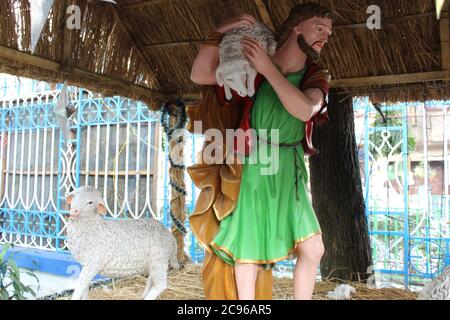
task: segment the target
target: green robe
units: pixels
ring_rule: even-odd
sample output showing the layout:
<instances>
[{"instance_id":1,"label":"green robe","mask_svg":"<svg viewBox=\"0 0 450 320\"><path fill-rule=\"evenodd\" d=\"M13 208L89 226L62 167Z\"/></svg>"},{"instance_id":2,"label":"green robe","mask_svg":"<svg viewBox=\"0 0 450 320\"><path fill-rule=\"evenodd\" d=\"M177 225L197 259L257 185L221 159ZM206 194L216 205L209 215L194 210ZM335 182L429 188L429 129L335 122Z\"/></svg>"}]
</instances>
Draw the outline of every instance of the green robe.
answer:
<instances>
[{"instance_id":1,"label":"green robe","mask_svg":"<svg viewBox=\"0 0 450 320\"><path fill-rule=\"evenodd\" d=\"M304 152L301 144L295 147L280 147L260 142L249 156L245 157L239 194L234 212L221 221L219 231L210 245L218 256L227 263L232 265L236 262L241 263L253 263L271 265L276 262L295 257L295 249L297 244L309 238L322 232L308 195L306 185L308 177L304 159ZM268 81L264 80L259 89L251 113L251 120L252 126L265 141L277 142L271 138L270 129L279 129L279 143L295 143L303 139L305 131L305 123L289 114ZM303 70L298 72L286 75L286 78L297 88L304 74ZM298 162L297 171L294 163L294 156L297 156ZM272 174L267 174L272 162ZM273 163L278 160L278 171ZM266 135L259 129L268 129ZM298 178L297 189L295 184L296 173ZM265 153L266 159L260 156ZM279 157L275 157L278 151Z\"/></svg>"}]
</instances>

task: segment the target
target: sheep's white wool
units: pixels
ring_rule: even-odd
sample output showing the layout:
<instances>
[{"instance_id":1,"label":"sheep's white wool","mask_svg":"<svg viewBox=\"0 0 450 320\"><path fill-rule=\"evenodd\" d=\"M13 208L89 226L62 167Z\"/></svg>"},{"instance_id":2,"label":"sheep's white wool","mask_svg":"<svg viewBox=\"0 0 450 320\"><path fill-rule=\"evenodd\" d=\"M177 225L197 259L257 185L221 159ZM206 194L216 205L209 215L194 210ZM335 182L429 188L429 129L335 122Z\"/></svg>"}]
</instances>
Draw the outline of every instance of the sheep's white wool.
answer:
<instances>
[{"instance_id":1,"label":"sheep's white wool","mask_svg":"<svg viewBox=\"0 0 450 320\"><path fill-rule=\"evenodd\" d=\"M229 101L232 98L231 89L236 91L241 96L253 96L255 93L254 83L257 73L247 60L243 52L241 41L244 37L251 38L259 41L270 55L274 54L277 46L273 32L261 23L257 23L250 27L245 26L237 28L226 34L223 38L220 44L219 49L220 62L216 72L216 76L217 82L220 86L224 86L226 97Z\"/></svg>"},{"instance_id":2,"label":"sheep's white wool","mask_svg":"<svg viewBox=\"0 0 450 320\"><path fill-rule=\"evenodd\" d=\"M154 219L124 220L105 220L97 212L97 205L103 202L100 193L94 188L87 186L78 189L72 193L71 210L79 210L79 215L75 218L70 217L67 227L67 245L73 256L83 267L73 295L73 299L87 298L90 283L97 274L113 278L149 274L147 285L144 294L145 300L154 299L167 288L167 271L169 265L175 268L179 268L177 260L177 245L175 237L158 221Z\"/></svg>"},{"instance_id":3,"label":"sheep's white wool","mask_svg":"<svg viewBox=\"0 0 450 320\"><path fill-rule=\"evenodd\" d=\"M420 293L417 299L420 300L450 300L450 265L437 277L425 286Z\"/></svg>"},{"instance_id":4,"label":"sheep's white wool","mask_svg":"<svg viewBox=\"0 0 450 320\"><path fill-rule=\"evenodd\" d=\"M351 298L351 294L357 291L356 290L355 288L349 285L345 284L341 284L336 287L333 291L328 292L326 297L330 299L341 300L348 300Z\"/></svg>"}]
</instances>

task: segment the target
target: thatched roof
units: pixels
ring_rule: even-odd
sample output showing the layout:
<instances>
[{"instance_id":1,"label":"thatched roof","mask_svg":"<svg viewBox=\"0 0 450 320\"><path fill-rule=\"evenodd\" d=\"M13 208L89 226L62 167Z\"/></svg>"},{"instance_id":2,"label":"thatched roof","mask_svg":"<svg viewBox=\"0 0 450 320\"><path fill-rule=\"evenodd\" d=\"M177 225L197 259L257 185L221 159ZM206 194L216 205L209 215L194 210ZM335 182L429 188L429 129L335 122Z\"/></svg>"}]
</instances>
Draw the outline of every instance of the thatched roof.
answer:
<instances>
[{"instance_id":1,"label":"thatched roof","mask_svg":"<svg viewBox=\"0 0 450 320\"><path fill-rule=\"evenodd\" d=\"M200 43L214 27L227 18L244 12L249 13L276 28L286 16L294 3L307 1L279 0L116 0L117 6L97 0L55 0L49 18L37 46L35 55L30 55L30 21L28 0L1 0L0 5L0 71L50 81L61 81L65 79L70 83L108 94L118 94L140 99L148 103L155 110L168 95L175 94L196 98L200 89L189 78L191 67ZM449 98L450 54L448 7L449 1L445 4L441 20L437 20L434 0L315 0L334 10L336 17L333 35L324 51L322 63L330 69L333 79L332 85L353 94L370 94L375 101L401 101ZM79 5L83 14L81 30L70 30L65 27L66 7L72 4ZM367 7L373 4L380 6L383 18L382 30L370 30L366 27Z\"/></svg>"}]
</instances>

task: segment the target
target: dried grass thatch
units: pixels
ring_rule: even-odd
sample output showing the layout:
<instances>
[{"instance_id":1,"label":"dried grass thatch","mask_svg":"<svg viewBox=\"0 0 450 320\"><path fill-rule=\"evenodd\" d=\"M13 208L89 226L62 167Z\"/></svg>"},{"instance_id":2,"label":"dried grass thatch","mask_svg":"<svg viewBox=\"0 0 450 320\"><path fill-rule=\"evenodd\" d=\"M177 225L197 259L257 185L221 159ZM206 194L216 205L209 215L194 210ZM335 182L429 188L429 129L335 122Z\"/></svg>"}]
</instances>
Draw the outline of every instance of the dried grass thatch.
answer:
<instances>
[{"instance_id":1,"label":"dried grass thatch","mask_svg":"<svg viewBox=\"0 0 450 320\"><path fill-rule=\"evenodd\" d=\"M196 264L187 264L183 269L170 272L168 282L168 289L158 298L162 300L203 300L204 296L201 281L201 266ZM95 288L90 291L90 299L97 300L136 300L141 299L146 283L146 277L137 277L132 279L122 280L115 280L111 285ZM366 283L346 282L354 287L357 291L352 296L352 300L416 300L417 294L410 291L395 288L369 289ZM289 300L293 299L293 290L292 279L282 279L274 278L274 300ZM335 278L330 280L317 282L313 296L313 300L328 300L325 295L336 287Z\"/></svg>"},{"instance_id":2,"label":"dried grass thatch","mask_svg":"<svg viewBox=\"0 0 450 320\"><path fill-rule=\"evenodd\" d=\"M49 20L39 41L35 56L30 56L30 28L29 5L27 0L2 0L0 4L0 71L54 82L66 79L72 84L108 94L118 94L143 100L153 109L159 108L160 102L172 94L196 97L199 88L189 80L190 69L200 43L214 27L227 18L245 12L272 24L276 28L287 15L294 3L310 1L304 0L117 0L117 6L94 0L64 0L56 1L51 11ZM380 6L383 17L382 30L369 30L365 25L368 15L365 9L375 1L363 0L313 0L334 9L336 19L334 29L335 33L323 55L323 64L329 68L334 79L333 85L353 95L369 94L374 101L399 101L437 99L446 99L450 97L449 86L450 70L448 2L443 12L440 21L436 19L434 0L380 0L374 3ZM71 4L78 4L83 11L82 30L69 31L65 27L66 7Z\"/></svg>"}]
</instances>

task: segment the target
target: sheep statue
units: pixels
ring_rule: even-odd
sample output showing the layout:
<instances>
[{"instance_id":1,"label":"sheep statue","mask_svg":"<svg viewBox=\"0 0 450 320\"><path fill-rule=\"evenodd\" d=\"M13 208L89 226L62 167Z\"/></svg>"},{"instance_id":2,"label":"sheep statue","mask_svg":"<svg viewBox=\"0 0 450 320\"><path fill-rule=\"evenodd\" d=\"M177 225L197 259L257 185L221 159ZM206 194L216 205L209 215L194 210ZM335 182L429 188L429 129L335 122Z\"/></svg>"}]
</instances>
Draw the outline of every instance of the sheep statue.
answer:
<instances>
[{"instance_id":1,"label":"sheep statue","mask_svg":"<svg viewBox=\"0 0 450 320\"><path fill-rule=\"evenodd\" d=\"M419 294L417 300L450 300L450 265L437 277L432 281L425 286Z\"/></svg>"},{"instance_id":2,"label":"sheep statue","mask_svg":"<svg viewBox=\"0 0 450 320\"><path fill-rule=\"evenodd\" d=\"M243 97L247 96L252 97L255 93L254 83L257 73L246 58L241 45L242 38L251 38L259 41L270 55L274 54L277 46L273 32L264 25L258 22L252 26L247 26L239 27L227 33L223 38L219 46L219 54L220 62L216 72L216 79L219 86L224 86L225 96L229 101L232 97L231 89L235 90L239 95Z\"/></svg>"},{"instance_id":3,"label":"sheep statue","mask_svg":"<svg viewBox=\"0 0 450 320\"><path fill-rule=\"evenodd\" d=\"M144 300L155 300L167 287L167 273L169 265L175 269L179 268L177 257L177 245L175 237L158 221L154 219L126 220L106 220L102 218L106 211L106 207L99 192L94 187L85 186L75 190L67 196L67 201L70 205L70 216L67 226L67 246L76 260L83 266L72 297L73 300L88 299L89 285L97 274L112 278L149 274L146 287L143 296Z\"/></svg>"}]
</instances>

